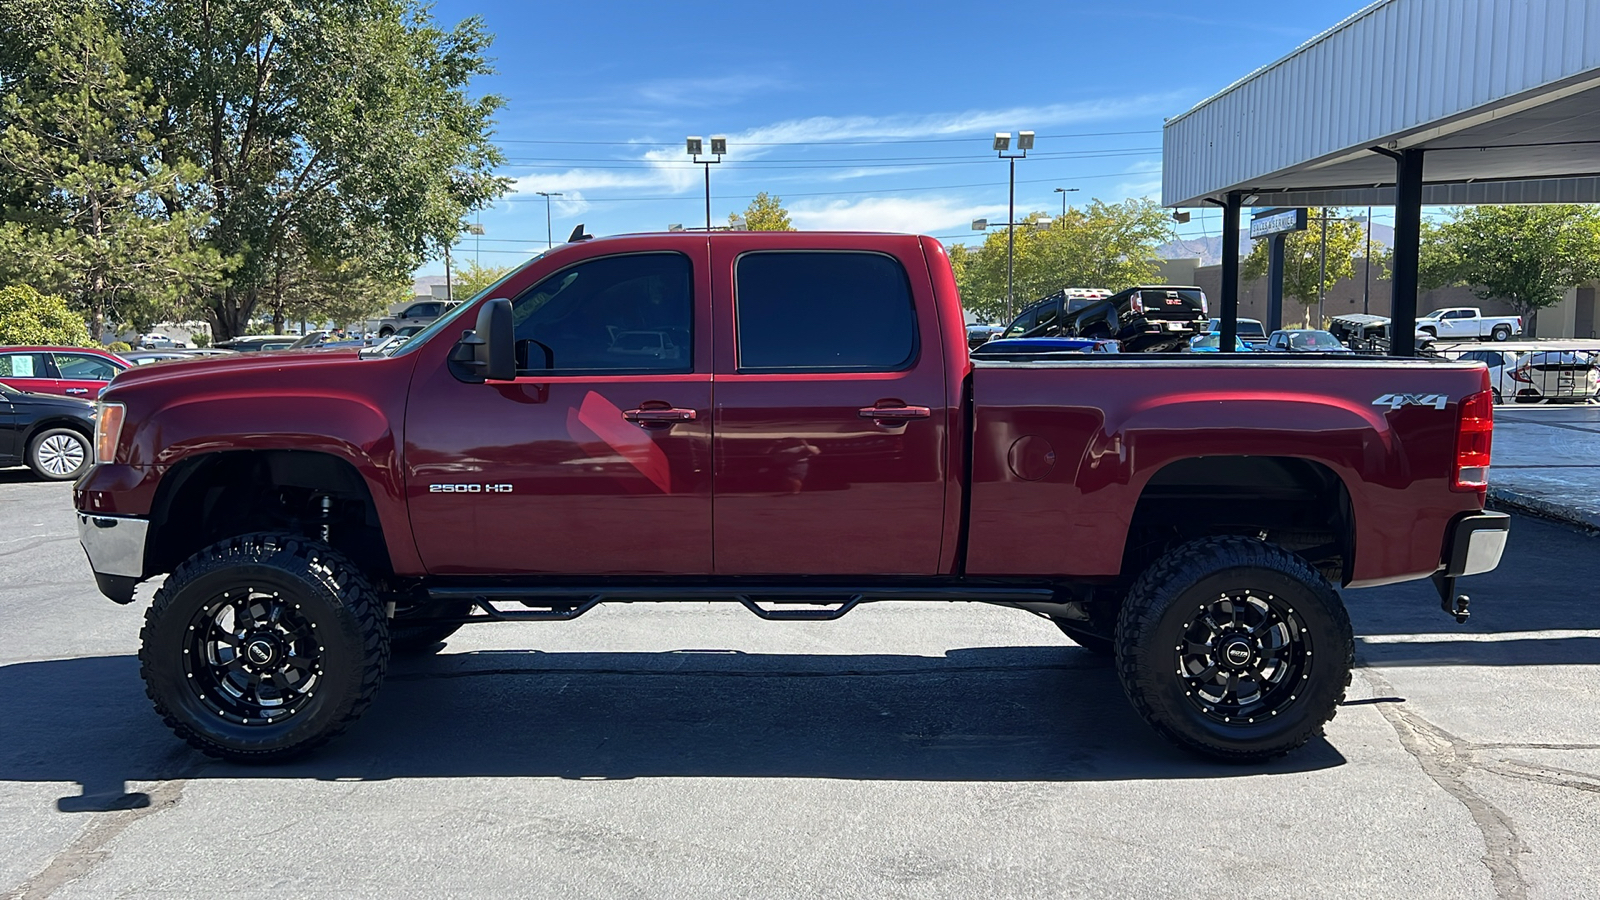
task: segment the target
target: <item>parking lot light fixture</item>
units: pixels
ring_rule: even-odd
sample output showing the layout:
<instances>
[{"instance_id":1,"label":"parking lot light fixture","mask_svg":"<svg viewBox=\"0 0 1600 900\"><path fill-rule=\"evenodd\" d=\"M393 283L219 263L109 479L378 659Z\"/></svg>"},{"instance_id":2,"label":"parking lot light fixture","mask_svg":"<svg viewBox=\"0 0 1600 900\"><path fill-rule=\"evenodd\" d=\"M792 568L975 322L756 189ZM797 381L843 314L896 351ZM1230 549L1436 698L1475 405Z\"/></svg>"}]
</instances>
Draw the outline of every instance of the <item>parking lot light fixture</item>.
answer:
<instances>
[{"instance_id":1,"label":"parking lot light fixture","mask_svg":"<svg viewBox=\"0 0 1600 900\"><path fill-rule=\"evenodd\" d=\"M1027 152L1034 147L1035 133L1031 131L1018 131L1016 151L1011 153L1011 133L999 132L994 135L993 148L999 158L1008 160L1010 171L1007 227L1008 231L1006 312L1008 323L1014 314L1014 230L1016 221L1015 212L1015 161L1020 158L1026 158Z\"/></svg>"},{"instance_id":2,"label":"parking lot light fixture","mask_svg":"<svg viewBox=\"0 0 1600 900\"><path fill-rule=\"evenodd\" d=\"M1061 194L1062 208L1062 218L1065 218L1067 211L1067 199L1066 194L1072 192L1077 192L1079 188L1070 188L1056 187L1053 192Z\"/></svg>"},{"instance_id":3,"label":"parking lot light fixture","mask_svg":"<svg viewBox=\"0 0 1600 900\"><path fill-rule=\"evenodd\" d=\"M705 206L706 210L705 227L707 232L711 232L711 199L709 174L710 166L722 162L722 157L727 151L727 139L725 135L713 135L710 140L710 155L716 158L702 158L704 146L703 138L699 136L690 136L686 138L686 153L692 157L694 163L704 166L705 172Z\"/></svg>"},{"instance_id":4,"label":"parking lot light fixture","mask_svg":"<svg viewBox=\"0 0 1600 900\"><path fill-rule=\"evenodd\" d=\"M560 192L549 192L539 191L535 194L545 197L547 201L547 249L553 247L553 236L551 228L551 198L564 195Z\"/></svg>"}]
</instances>

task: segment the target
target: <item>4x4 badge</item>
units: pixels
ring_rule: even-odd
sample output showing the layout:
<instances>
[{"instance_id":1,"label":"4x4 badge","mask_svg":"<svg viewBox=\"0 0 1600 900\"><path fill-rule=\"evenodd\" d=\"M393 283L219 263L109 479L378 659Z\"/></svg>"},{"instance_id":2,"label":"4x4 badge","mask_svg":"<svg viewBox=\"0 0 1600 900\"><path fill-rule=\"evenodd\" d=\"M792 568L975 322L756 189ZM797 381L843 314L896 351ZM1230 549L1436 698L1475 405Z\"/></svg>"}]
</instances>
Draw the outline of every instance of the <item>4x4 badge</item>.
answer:
<instances>
[{"instance_id":1,"label":"4x4 badge","mask_svg":"<svg viewBox=\"0 0 1600 900\"><path fill-rule=\"evenodd\" d=\"M1440 410L1445 409L1449 402L1448 394L1419 394L1389 393L1381 396L1373 401L1372 405L1379 406L1387 406L1392 410L1397 410L1405 406L1430 406L1435 409Z\"/></svg>"}]
</instances>

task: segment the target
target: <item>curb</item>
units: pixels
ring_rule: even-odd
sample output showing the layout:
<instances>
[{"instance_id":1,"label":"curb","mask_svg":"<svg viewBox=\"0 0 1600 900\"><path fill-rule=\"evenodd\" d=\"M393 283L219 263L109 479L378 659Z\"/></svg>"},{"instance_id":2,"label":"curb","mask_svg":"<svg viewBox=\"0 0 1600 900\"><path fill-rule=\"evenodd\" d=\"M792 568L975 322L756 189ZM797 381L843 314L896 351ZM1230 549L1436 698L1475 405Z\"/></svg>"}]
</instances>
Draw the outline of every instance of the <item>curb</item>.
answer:
<instances>
[{"instance_id":1,"label":"curb","mask_svg":"<svg viewBox=\"0 0 1600 900\"><path fill-rule=\"evenodd\" d=\"M1488 498L1493 505L1555 521L1592 534L1600 534L1600 516L1503 487L1489 487Z\"/></svg>"}]
</instances>

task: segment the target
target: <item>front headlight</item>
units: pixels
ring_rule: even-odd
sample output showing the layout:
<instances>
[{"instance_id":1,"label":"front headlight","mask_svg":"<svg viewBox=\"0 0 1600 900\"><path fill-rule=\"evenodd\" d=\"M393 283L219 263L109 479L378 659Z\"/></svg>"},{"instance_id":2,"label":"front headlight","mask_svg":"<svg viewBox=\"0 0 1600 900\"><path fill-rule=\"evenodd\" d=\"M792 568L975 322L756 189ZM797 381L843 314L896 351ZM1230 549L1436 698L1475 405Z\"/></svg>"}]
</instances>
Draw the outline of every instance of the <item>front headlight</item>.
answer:
<instances>
[{"instance_id":1,"label":"front headlight","mask_svg":"<svg viewBox=\"0 0 1600 900\"><path fill-rule=\"evenodd\" d=\"M98 402L95 420L96 464L108 464L113 462L124 419L125 409L124 404L112 402Z\"/></svg>"}]
</instances>

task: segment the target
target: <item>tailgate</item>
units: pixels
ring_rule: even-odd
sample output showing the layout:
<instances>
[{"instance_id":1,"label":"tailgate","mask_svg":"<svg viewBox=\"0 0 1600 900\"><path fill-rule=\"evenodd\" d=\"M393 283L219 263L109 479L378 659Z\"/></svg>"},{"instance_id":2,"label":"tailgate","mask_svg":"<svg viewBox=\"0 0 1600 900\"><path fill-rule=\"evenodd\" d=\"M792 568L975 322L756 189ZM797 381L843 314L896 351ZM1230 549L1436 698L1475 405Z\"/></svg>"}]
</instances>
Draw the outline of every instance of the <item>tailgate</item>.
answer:
<instances>
[{"instance_id":1,"label":"tailgate","mask_svg":"<svg viewBox=\"0 0 1600 900\"><path fill-rule=\"evenodd\" d=\"M1169 321L1190 322L1207 318L1205 297L1202 291L1191 289L1153 289L1139 291L1135 298L1137 307L1142 306L1144 318L1151 321Z\"/></svg>"}]
</instances>

